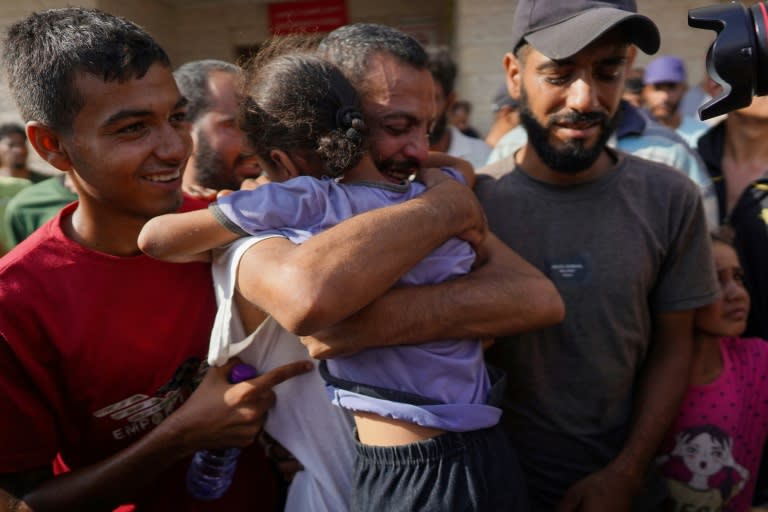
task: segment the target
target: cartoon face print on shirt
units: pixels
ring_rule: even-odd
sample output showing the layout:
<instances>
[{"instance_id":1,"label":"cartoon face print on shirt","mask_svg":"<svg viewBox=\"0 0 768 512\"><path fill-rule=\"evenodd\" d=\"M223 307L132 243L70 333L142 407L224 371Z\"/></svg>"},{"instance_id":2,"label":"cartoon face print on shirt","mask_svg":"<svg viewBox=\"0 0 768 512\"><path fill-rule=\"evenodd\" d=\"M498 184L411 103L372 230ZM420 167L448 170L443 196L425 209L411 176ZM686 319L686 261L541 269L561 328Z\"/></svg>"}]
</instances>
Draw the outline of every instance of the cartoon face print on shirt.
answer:
<instances>
[{"instance_id":1,"label":"cartoon face print on shirt","mask_svg":"<svg viewBox=\"0 0 768 512\"><path fill-rule=\"evenodd\" d=\"M657 462L661 467L661 472L666 478L671 498L676 506L675 510L694 510L706 512L719 510L743 489L750 476L748 471L733 458L733 439L719 427L709 424L705 424L685 429L678 433L672 453L658 457Z\"/></svg>"}]
</instances>

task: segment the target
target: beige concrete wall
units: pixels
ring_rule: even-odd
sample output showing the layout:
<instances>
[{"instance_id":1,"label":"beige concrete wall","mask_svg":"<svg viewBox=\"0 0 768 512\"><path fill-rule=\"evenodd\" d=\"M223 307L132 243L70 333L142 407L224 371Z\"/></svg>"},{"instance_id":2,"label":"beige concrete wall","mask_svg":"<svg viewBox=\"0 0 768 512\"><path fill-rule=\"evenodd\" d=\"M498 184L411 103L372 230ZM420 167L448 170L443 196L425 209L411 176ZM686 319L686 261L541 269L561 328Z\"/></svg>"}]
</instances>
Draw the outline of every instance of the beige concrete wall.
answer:
<instances>
[{"instance_id":1,"label":"beige concrete wall","mask_svg":"<svg viewBox=\"0 0 768 512\"><path fill-rule=\"evenodd\" d=\"M160 1L146 0L92 0L96 7L102 10L125 18L139 25L152 35L155 39L169 54L173 58L173 51L177 38L175 17L177 12L173 6Z\"/></svg>"},{"instance_id":2,"label":"beige concrete wall","mask_svg":"<svg viewBox=\"0 0 768 512\"><path fill-rule=\"evenodd\" d=\"M166 45L176 65L192 60L206 58L234 59L234 47L258 45L269 37L267 5L258 3L244 3L221 6L209 1L205 4L179 7L174 16L176 42ZM385 2L366 0L347 0L350 22L367 22L388 24L429 34L434 39L430 42L450 43L454 18L452 10L445 7L445 0L423 0L417 3L410 0L392 0Z\"/></svg>"},{"instance_id":3,"label":"beige concrete wall","mask_svg":"<svg viewBox=\"0 0 768 512\"><path fill-rule=\"evenodd\" d=\"M199 7L177 8L173 20L177 26L175 43L169 46L174 64L178 66L185 62L207 58L214 58L229 61L235 61L235 48L239 46L251 46L259 43L268 37L267 5L241 5L225 7L213 5L204 5Z\"/></svg>"},{"instance_id":4,"label":"beige concrete wall","mask_svg":"<svg viewBox=\"0 0 768 512\"><path fill-rule=\"evenodd\" d=\"M509 45L509 29L511 25L512 13L516 4L516 0L456 0L455 14L457 18L455 22L456 30L454 34L454 52L459 68L459 76L457 82L457 91L458 97L469 100L473 106L471 122L483 134L488 130L492 119L491 108L491 98L503 78L502 58Z\"/></svg>"},{"instance_id":5,"label":"beige concrete wall","mask_svg":"<svg viewBox=\"0 0 768 512\"><path fill-rule=\"evenodd\" d=\"M471 101L474 106L472 122L483 134L491 124L491 97L503 78L502 59L509 46L509 34L516 0L456 0L455 15L454 49L461 70L457 86L459 96ZM719 0L637 0L639 12L652 18L658 24L662 37L662 44L659 54L677 54L686 60L690 84L696 84L703 76L706 51L714 36L714 32L689 28L687 24L687 13L689 9L715 3ZM636 65L645 66L651 58L639 52Z\"/></svg>"}]
</instances>

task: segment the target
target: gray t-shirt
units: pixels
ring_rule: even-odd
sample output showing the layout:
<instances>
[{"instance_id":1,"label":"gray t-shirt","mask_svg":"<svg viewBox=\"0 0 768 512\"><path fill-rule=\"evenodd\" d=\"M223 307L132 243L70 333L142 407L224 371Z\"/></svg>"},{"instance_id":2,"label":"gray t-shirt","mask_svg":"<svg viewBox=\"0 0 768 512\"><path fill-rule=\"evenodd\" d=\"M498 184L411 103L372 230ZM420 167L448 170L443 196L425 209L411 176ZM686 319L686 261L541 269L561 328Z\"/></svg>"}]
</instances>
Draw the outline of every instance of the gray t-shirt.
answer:
<instances>
[{"instance_id":1,"label":"gray t-shirt","mask_svg":"<svg viewBox=\"0 0 768 512\"><path fill-rule=\"evenodd\" d=\"M526 334L499 340L487 355L489 362L506 370L509 379L504 421L517 443L533 495L539 490L555 503L573 481L604 466L620 450L628 431L638 376L648 352L654 313L694 309L715 301L718 291L700 193L689 179L665 166L618 152L616 166L593 182L571 186L558 186L538 181L515 166L513 156L477 172L496 176L479 176L476 191L488 217L490 229L521 256L545 273L556 285L566 305L566 318L561 324Z\"/></svg>"}]
</instances>

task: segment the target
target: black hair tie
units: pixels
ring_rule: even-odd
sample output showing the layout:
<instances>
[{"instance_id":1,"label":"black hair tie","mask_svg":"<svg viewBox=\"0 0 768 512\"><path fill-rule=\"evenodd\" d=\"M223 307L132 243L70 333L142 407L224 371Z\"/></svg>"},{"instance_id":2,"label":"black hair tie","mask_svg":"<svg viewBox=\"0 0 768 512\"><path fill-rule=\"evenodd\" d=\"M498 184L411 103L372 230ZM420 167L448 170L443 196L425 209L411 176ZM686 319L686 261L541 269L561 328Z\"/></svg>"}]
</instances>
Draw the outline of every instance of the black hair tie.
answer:
<instances>
[{"instance_id":1,"label":"black hair tie","mask_svg":"<svg viewBox=\"0 0 768 512\"><path fill-rule=\"evenodd\" d=\"M358 119L362 120L362 116L356 107L342 107L337 111L336 116L336 127L345 130L353 127L354 120Z\"/></svg>"},{"instance_id":2,"label":"black hair tie","mask_svg":"<svg viewBox=\"0 0 768 512\"><path fill-rule=\"evenodd\" d=\"M353 127L349 127L345 133L345 137L356 145L360 145L362 142L362 136L359 130Z\"/></svg>"}]
</instances>

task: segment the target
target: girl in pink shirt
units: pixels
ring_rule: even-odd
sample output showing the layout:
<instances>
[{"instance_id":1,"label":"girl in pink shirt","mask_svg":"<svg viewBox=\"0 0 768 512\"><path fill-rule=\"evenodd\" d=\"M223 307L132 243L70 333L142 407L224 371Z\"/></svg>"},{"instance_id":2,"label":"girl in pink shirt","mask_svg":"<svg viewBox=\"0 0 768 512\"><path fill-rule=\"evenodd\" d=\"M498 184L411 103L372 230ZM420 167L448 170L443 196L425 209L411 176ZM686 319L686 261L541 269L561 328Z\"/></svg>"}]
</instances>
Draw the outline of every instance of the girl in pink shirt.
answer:
<instances>
[{"instance_id":1,"label":"girl in pink shirt","mask_svg":"<svg viewBox=\"0 0 768 512\"><path fill-rule=\"evenodd\" d=\"M713 253L722 293L719 300L698 310L695 317L695 346L691 382L678 417L663 444L657 462L668 486L672 510L701 512L728 511L740 512L749 510L755 486L755 480L768 427L768 344L764 340L739 338L745 329L750 302L743 280L743 272L736 253L725 237L715 236L713 240Z\"/></svg>"}]
</instances>

